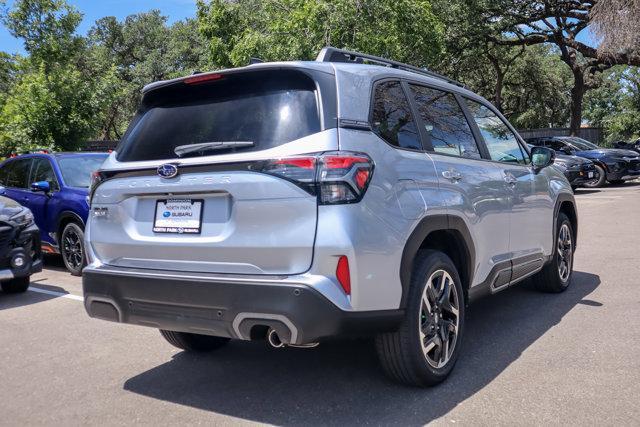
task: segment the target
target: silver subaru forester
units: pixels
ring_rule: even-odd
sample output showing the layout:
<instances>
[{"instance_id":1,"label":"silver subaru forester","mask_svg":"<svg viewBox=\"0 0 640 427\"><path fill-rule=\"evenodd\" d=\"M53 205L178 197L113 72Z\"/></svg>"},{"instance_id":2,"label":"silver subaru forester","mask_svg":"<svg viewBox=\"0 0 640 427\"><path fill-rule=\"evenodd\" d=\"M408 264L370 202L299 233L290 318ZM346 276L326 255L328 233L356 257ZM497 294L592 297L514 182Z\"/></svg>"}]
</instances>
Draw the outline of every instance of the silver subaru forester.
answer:
<instances>
[{"instance_id":1,"label":"silver subaru forester","mask_svg":"<svg viewBox=\"0 0 640 427\"><path fill-rule=\"evenodd\" d=\"M262 63L149 84L144 90L141 106L117 149L94 176L86 241L89 263L82 274L86 309L91 317L158 328L171 344L190 351L212 351L232 340L266 340L271 346L313 346L330 336L375 335L381 365L391 378L410 385L433 385L445 379L456 363L465 329L465 306L479 295L495 293L529 277L542 291L561 292L570 284L578 224L573 192L563 173L553 167L554 152L541 146L529 149L511 125L490 103L453 81L423 69L361 53L325 48L313 62Z\"/></svg>"}]
</instances>

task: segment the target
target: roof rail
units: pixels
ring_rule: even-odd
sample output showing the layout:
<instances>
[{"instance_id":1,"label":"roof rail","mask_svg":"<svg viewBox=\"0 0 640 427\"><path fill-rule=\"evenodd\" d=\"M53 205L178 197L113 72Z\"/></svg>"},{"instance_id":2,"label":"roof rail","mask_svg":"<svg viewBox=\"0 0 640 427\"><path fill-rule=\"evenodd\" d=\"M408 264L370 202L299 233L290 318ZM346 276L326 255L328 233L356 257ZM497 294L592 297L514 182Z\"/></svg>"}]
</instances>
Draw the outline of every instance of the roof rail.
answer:
<instances>
[{"instance_id":1,"label":"roof rail","mask_svg":"<svg viewBox=\"0 0 640 427\"><path fill-rule=\"evenodd\" d=\"M448 83L462 87L465 87L464 84L436 73L427 69L414 66L396 61L358 52L335 48L328 45L321 50L316 59L317 62L335 62L363 64L367 62L388 67L395 68L428 76L446 81Z\"/></svg>"}]
</instances>

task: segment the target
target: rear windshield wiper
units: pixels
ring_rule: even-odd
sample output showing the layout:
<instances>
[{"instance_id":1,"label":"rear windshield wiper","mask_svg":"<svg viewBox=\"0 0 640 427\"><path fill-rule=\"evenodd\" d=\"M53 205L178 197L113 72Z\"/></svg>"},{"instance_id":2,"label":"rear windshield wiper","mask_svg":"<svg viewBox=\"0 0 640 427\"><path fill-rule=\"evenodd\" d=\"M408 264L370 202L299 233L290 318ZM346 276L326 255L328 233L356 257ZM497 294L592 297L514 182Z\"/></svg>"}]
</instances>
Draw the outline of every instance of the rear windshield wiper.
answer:
<instances>
[{"instance_id":1,"label":"rear windshield wiper","mask_svg":"<svg viewBox=\"0 0 640 427\"><path fill-rule=\"evenodd\" d=\"M181 145L174 148L174 152L179 158L190 153L199 152L221 150L230 148L245 147L250 147L256 144L252 141L215 141L209 142Z\"/></svg>"}]
</instances>

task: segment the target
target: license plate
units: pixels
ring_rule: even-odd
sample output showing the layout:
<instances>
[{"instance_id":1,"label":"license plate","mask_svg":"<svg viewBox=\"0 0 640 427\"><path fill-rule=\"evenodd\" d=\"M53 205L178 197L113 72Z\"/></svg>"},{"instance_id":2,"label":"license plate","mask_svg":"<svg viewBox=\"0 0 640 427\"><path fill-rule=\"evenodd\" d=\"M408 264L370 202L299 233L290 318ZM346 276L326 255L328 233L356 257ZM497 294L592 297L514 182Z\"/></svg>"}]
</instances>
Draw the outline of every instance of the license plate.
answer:
<instances>
[{"instance_id":1,"label":"license plate","mask_svg":"<svg viewBox=\"0 0 640 427\"><path fill-rule=\"evenodd\" d=\"M156 201L155 217L153 227L153 232L158 233L200 234L202 222L201 221L202 210L204 201L191 199L167 199Z\"/></svg>"},{"instance_id":2,"label":"license plate","mask_svg":"<svg viewBox=\"0 0 640 427\"><path fill-rule=\"evenodd\" d=\"M593 178L594 176L594 172L588 172L588 178Z\"/></svg>"}]
</instances>

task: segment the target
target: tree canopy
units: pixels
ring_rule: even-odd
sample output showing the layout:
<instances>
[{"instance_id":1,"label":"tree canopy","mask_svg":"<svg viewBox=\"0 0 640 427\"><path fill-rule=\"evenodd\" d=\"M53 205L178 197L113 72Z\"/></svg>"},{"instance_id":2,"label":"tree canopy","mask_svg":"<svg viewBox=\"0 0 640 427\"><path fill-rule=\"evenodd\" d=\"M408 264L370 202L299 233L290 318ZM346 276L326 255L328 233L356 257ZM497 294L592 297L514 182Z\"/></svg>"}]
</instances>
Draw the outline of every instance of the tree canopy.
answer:
<instances>
[{"instance_id":1,"label":"tree canopy","mask_svg":"<svg viewBox=\"0 0 640 427\"><path fill-rule=\"evenodd\" d=\"M0 52L0 155L36 148L74 149L86 139L120 139L136 110L142 87L151 82L201 71L246 65L252 57L268 60L312 60L325 45L357 50L432 69L460 81L495 104L516 127L579 126L585 123L605 128L609 139L640 137L639 73L640 55L636 26L640 5L637 0L551 0L547 1L485 0L197 0L195 17L171 23L157 9L119 19L109 15L95 21L86 35L77 33L83 14L64 0L14 0L9 8L0 0L0 20L13 36L23 40L25 55ZM581 35L590 27L601 40L600 45L586 43Z\"/></svg>"}]
</instances>

